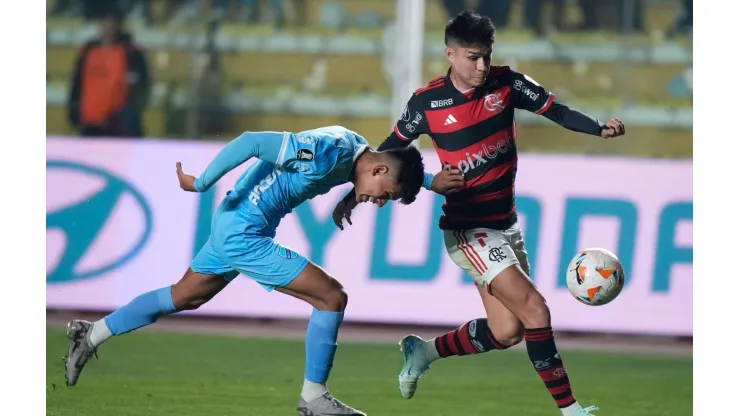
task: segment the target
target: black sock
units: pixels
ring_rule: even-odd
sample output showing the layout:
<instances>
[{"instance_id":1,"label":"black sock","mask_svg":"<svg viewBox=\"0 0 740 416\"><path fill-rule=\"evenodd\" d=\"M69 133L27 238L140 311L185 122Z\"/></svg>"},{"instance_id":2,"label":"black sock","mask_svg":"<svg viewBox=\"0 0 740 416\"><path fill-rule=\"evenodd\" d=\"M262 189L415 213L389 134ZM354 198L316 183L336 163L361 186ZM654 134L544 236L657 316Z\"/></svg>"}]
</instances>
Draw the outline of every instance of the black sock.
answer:
<instances>
[{"instance_id":1,"label":"black sock","mask_svg":"<svg viewBox=\"0 0 740 416\"><path fill-rule=\"evenodd\" d=\"M435 346L441 358L448 357L454 355L462 356L481 353L496 349L505 349L509 347L500 343L496 340L487 324L487 318L480 318L466 323L454 330L440 336L435 339Z\"/></svg>"},{"instance_id":2,"label":"black sock","mask_svg":"<svg viewBox=\"0 0 740 416\"><path fill-rule=\"evenodd\" d=\"M524 339L525 339L529 357L542 380L559 408L565 408L577 402L571 390L571 386L561 358L557 350L554 340L553 332L551 326L546 328L530 329L525 329Z\"/></svg>"}]
</instances>

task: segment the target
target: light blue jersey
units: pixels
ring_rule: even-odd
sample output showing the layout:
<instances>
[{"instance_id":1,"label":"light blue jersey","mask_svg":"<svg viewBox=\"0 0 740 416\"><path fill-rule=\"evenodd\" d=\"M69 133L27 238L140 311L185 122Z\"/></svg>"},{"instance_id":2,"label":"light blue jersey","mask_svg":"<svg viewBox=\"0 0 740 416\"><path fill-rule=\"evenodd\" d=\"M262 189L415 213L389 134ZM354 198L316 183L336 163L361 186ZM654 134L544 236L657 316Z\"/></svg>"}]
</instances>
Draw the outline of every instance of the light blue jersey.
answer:
<instances>
[{"instance_id":1,"label":"light blue jersey","mask_svg":"<svg viewBox=\"0 0 740 416\"><path fill-rule=\"evenodd\" d=\"M355 159L368 147L367 141L357 133L340 126L330 126L298 133L282 132L244 133L225 147L196 181L196 188L203 193L225 174L254 156L260 159L244 171L226 198L250 213L263 217L268 224L276 227L281 219L303 202L325 193L334 187L349 182Z\"/></svg>"},{"instance_id":2,"label":"light blue jersey","mask_svg":"<svg viewBox=\"0 0 740 416\"><path fill-rule=\"evenodd\" d=\"M221 203L213 217L210 239L193 260L190 268L199 273L224 275L229 281L239 273L247 275L269 290L286 285L300 273L308 261L303 257L273 241L279 221L303 202L325 193L334 187L349 182L355 161L368 147L367 142L362 136L341 126L330 126L298 133L282 132L246 132L231 142L219 153L195 182L196 189L200 192L206 191L228 172L254 157L260 160L247 168Z\"/></svg>"}]
</instances>

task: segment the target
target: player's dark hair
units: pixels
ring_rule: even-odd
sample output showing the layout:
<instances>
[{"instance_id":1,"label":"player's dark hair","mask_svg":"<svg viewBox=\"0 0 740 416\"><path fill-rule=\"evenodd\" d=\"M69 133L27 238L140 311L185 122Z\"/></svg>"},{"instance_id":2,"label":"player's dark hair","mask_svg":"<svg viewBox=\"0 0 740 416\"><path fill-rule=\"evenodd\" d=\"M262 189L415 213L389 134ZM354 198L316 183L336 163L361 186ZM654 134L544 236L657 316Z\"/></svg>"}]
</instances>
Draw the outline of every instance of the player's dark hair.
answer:
<instances>
[{"instance_id":1,"label":"player's dark hair","mask_svg":"<svg viewBox=\"0 0 740 416\"><path fill-rule=\"evenodd\" d=\"M445 28L445 44L449 46L451 42L464 47L469 47L478 45L487 46L494 44L495 27L489 17L480 15L467 10L465 10L449 20Z\"/></svg>"},{"instance_id":2,"label":"player's dark hair","mask_svg":"<svg viewBox=\"0 0 740 416\"><path fill-rule=\"evenodd\" d=\"M422 156L418 149L412 145L407 147L398 149L386 150L385 152L400 160L399 184L401 189L401 195L399 201L403 204L407 205L414 202L423 184L424 178L424 166Z\"/></svg>"}]
</instances>

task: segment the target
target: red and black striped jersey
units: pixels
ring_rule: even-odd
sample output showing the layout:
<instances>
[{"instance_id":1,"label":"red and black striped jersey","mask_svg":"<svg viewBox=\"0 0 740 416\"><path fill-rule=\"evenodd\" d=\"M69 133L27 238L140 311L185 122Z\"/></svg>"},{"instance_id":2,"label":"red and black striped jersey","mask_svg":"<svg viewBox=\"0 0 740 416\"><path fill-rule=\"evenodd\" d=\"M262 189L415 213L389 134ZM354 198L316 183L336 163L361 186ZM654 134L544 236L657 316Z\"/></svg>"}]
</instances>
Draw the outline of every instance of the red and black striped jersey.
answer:
<instances>
[{"instance_id":1,"label":"red and black striped jersey","mask_svg":"<svg viewBox=\"0 0 740 416\"><path fill-rule=\"evenodd\" d=\"M456 166L464 173L465 187L459 191L447 196L440 224L441 229L469 229L481 227L496 229L507 229L517 221L514 186L517 168L516 128L514 110L518 108L539 114L546 112L554 102L554 95L529 77L504 66L500 67L492 66L484 84L466 93L458 91L451 82L449 70L446 76L433 79L427 86L419 89L412 95L392 134L407 142L417 139L422 134L430 135L441 163Z\"/></svg>"}]
</instances>

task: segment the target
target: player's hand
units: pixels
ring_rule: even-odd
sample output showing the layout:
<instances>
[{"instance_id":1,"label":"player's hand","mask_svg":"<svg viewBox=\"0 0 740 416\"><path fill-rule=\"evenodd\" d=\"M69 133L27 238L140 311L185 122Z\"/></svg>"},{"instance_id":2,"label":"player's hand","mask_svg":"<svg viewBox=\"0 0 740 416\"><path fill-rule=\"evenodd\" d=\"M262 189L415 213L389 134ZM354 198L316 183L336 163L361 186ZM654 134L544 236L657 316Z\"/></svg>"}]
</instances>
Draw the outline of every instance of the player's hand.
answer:
<instances>
[{"instance_id":1,"label":"player's hand","mask_svg":"<svg viewBox=\"0 0 740 416\"><path fill-rule=\"evenodd\" d=\"M455 192L464 186L465 182L464 176L460 170L460 169L448 164L444 166L443 170L435 175L432 182L432 191L441 195L447 195Z\"/></svg>"},{"instance_id":2,"label":"player's hand","mask_svg":"<svg viewBox=\"0 0 740 416\"><path fill-rule=\"evenodd\" d=\"M611 138L621 136L625 134L625 127L623 123L617 118L610 118L607 122L601 132L601 136L604 138Z\"/></svg>"},{"instance_id":3,"label":"player's hand","mask_svg":"<svg viewBox=\"0 0 740 416\"><path fill-rule=\"evenodd\" d=\"M344 230L343 220L346 219L349 225L352 225L351 218L351 213L354 208L359 204L353 197L347 201L340 201L335 208L332 214L332 217L335 224L340 230Z\"/></svg>"},{"instance_id":4,"label":"player's hand","mask_svg":"<svg viewBox=\"0 0 740 416\"><path fill-rule=\"evenodd\" d=\"M180 186L183 190L191 192L198 192L194 184L196 179L194 176L185 174L182 169L181 162L176 162L176 170Z\"/></svg>"}]
</instances>

